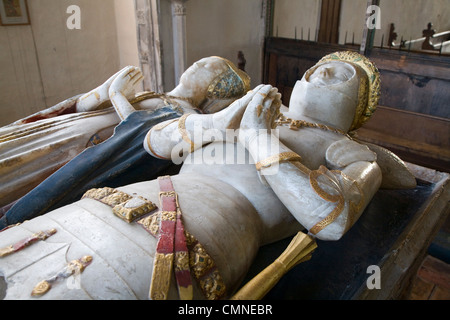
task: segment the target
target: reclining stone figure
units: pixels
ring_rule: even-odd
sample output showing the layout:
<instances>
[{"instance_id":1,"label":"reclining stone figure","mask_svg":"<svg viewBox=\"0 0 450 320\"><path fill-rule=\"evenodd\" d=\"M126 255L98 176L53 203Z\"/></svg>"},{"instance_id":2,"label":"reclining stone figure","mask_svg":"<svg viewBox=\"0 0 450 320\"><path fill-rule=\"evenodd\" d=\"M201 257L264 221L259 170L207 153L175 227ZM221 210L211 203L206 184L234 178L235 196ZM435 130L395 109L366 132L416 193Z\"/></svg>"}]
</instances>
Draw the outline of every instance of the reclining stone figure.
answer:
<instances>
[{"instance_id":1,"label":"reclining stone figure","mask_svg":"<svg viewBox=\"0 0 450 320\"><path fill-rule=\"evenodd\" d=\"M260 85L226 108L213 114L187 114L161 123L147 131L143 144L147 151L155 157L169 159L184 158L184 163L179 174L113 188L106 186L88 191L83 199L6 230L0 233L0 246L6 254L1 258L0 270L7 284L6 299L146 299L175 298L214 299L231 297L240 285L260 246L303 232L314 238L337 241L352 227L379 188L384 185L400 188L415 187L415 180L401 161L388 151L374 147L374 151L353 139L349 133L363 124L375 110L378 100L380 82L378 70L368 59L354 52L338 52L325 57L309 70L295 86L288 109L283 107L277 89L269 85ZM114 107L125 111L130 105L123 94ZM228 130L239 130L234 137L238 140L226 139ZM386 154L382 163L377 164L377 152ZM235 160L244 152L245 163ZM22 246L8 247L21 241ZM44 239L33 243L29 239ZM393 174L383 176L389 170Z\"/></svg>"},{"instance_id":2,"label":"reclining stone figure","mask_svg":"<svg viewBox=\"0 0 450 320\"><path fill-rule=\"evenodd\" d=\"M79 198L88 188L109 183L114 179L130 183L135 182L136 176L144 179L153 178L138 170L142 163L155 162L153 174L167 167L168 163L150 157L142 147L139 134L145 135L145 130L162 121L179 116L186 112L212 113L222 109L238 98L242 97L250 87L250 79L246 73L236 68L232 62L219 57L208 57L198 61L185 71L178 86L168 93L146 93L134 94L134 87L143 78L139 69L131 66L123 69L97 88L82 96L69 99L55 106L0 129L0 207L8 206L0 213L0 217L10 209L11 205L88 147L95 144L92 150L72 164L50 182L46 181L45 186L37 188L32 195L27 195L26 208L21 210L29 210L30 204L29 199L40 199L40 204L34 203L33 210L38 214ZM110 107L103 109L121 99L125 99L130 102L124 110ZM74 176L77 180L71 184L63 182ZM114 136L100 148L99 144L110 137L115 132ZM120 86L121 94L116 94L115 89ZM14 224L21 221L16 219L10 219ZM22 217L23 212L13 214ZM15 206L14 211L18 211L20 206ZM92 164L94 157L98 165ZM45 196L50 190L52 194Z\"/></svg>"}]
</instances>

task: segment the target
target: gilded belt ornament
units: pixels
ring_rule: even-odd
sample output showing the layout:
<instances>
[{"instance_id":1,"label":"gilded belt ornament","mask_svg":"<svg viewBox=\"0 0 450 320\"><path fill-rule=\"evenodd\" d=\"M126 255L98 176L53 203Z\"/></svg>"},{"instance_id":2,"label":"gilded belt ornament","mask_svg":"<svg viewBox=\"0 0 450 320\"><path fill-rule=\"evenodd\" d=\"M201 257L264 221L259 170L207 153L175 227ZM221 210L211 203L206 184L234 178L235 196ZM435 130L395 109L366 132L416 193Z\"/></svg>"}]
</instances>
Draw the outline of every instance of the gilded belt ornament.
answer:
<instances>
[{"instance_id":1,"label":"gilded belt ornament","mask_svg":"<svg viewBox=\"0 0 450 320\"><path fill-rule=\"evenodd\" d=\"M82 198L89 198L97 200L113 208L113 213L122 219L128 222L132 222L155 210L157 208L155 204L145 198L138 196L131 196L126 193L112 188L107 187L103 188L93 189L87 191Z\"/></svg>"},{"instance_id":2,"label":"gilded belt ornament","mask_svg":"<svg viewBox=\"0 0 450 320\"><path fill-rule=\"evenodd\" d=\"M186 242L189 252L189 260L188 260L191 273L197 281L205 297L210 300L217 300L223 298L226 294L226 286L214 261L203 246L192 234L185 230ZM158 213L154 213L136 222L141 225L145 230L155 237L159 236L159 225L160 217ZM185 263L183 258L183 266Z\"/></svg>"},{"instance_id":3,"label":"gilded belt ornament","mask_svg":"<svg viewBox=\"0 0 450 320\"><path fill-rule=\"evenodd\" d=\"M182 251L180 252L176 252L175 262L176 261L175 267L175 271L178 271L189 270L189 253L187 252Z\"/></svg>"},{"instance_id":4,"label":"gilded belt ornament","mask_svg":"<svg viewBox=\"0 0 450 320\"><path fill-rule=\"evenodd\" d=\"M51 289L53 284L60 280L65 279L73 275L77 275L82 273L87 266L92 262L92 256L85 256L77 260L74 260L68 263L66 267L59 272L54 276L46 280L41 281L35 286L31 294L33 296L40 296L46 293Z\"/></svg>"},{"instance_id":5,"label":"gilded belt ornament","mask_svg":"<svg viewBox=\"0 0 450 320\"><path fill-rule=\"evenodd\" d=\"M178 197L173 188L170 176L158 177L161 192L159 195L161 208L160 215L160 232L153 264L152 282L151 283L149 297L154 300L163 300L167 299L173 266L175 263L175 276L177 283L180 299L185 300L191 300L193 297L193 289L190 276L189 265L177 259L183 259L183 256L188 254L186 243L184 228L181 218L181 212L178 201Z\"/></svg>"},{"instance_id":6,"label":"gilded belt ornament","mask_svg":"<svg viewBox=\"0 0 450 320\"><path fill-rule=\"evenodd\" d=\"M184 277L192 275L197 281L201 290L207 299L212 300L222 299L226 294L226 287L218 269L214 261L203 246L192 234L182 228L175 231L179 233L183 232L187 250L183 251L172 250L173 254L164 254L156 253L155 259L158 269L157 273L171 274L173 272L184 275ZM177 198L177 193L173 190L160 191L160 202L169 197L175 197L176 210L167 210L161 211L150 210L157 207L146 199L149 210L142 210L138 218L130 219L116 213L117 216L129 223L135 221L139 224L150 234L156 238L160 237L161 231L161 221L176 223L182 218ZM83 197L95 199L113 208L117 206L123 206L134 197L112 188L107 188L94 189L87 191ZM168 277L154 277L151 284L156 288L162 288L154 292L153 299L167 299L166 289L170 280ZM185 297L189 295L189 291L187 292L181 287L180 294ZM167 177L161 177L163 181Z\"/></svg>"},{"instance_id":7,"label":"gilded belt ornament","mask_svg":"<svg viewBox=\"0 0 450 320\"><path fill-rule=\"evenodd\" d=\"M150 298L154 300L167 300L170 283L170 278L172 273L173 263L173 253L156 253L154 259L155 261L153 265L153 268L150 292Z\"/></svg>"}]
</instances>

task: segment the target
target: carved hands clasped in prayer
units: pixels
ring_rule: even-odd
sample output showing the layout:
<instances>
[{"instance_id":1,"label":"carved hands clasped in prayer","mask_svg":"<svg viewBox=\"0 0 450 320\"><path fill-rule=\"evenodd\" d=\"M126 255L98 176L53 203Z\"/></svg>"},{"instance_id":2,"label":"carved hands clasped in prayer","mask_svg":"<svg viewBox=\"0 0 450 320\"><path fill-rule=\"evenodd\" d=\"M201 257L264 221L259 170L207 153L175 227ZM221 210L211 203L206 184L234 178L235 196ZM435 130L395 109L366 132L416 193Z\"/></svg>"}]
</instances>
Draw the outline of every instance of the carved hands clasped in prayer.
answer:
<instances>
[{"instance_id":1,"label":"carved hands clasped in prayer","mask_svg":"<svg viewBox=\"0 0 450 320\"><path fill-rule=\"evenodd\" d=\"M298 221L312 234L324 240L337 240L354 224L380 185L382 180L381 171L376 161L376 154L367 147L352 140L346 132L360 127L370 116L377 104L379 91L379 74L375 67L365 58L360 55L346 52L327 56L316 66L310 69L294 88L289 109L283 110L283 117L295 119L287 129L279 120L281 103L277 89L270 86L259 86L225 110L213 115L186 115L178 122L163 125L150 131L144 144L150 153L166 159L171 158L174 146L186 143L185 149L191 152L212 141L199 139L194 141L194 123L200 124L201 128L205 130L213 128L222 131L228 128L236 128L235 122L241 118L239 129L239 140L249 151L259 171L276 195ZM277 165L277 174L268 174L273 165ZM279 137L274 134L279 123ZM216 119L234 119L223 122Z\"/></svg>"}]
</instances>

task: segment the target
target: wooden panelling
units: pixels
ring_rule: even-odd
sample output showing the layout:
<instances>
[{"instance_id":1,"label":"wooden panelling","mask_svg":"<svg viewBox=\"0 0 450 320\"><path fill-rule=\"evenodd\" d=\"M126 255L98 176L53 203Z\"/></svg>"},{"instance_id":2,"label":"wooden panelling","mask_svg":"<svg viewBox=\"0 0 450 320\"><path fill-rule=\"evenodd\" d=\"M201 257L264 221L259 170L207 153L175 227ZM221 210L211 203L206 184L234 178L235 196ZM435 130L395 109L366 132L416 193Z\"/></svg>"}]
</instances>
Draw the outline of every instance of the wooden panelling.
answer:
<instances>
[{"instance_id":1,"label":"wooden panelling","mask_svg":"<svg viewBox=\"0 0 450 320\"><path fill-rule=\"evenodd\" d=\"M318 42L331 43L338 43L339 37L339 20L340 16L341 0L322 0L320 24L318 38Z\"/></svg>"},{"instance_id":2,"label":"wooden panelling","mask_svg":"<svg viewBox=\"0 0 450 320\"><path fill-rule=\"evenodd\" d=\"M450 56L443 56L414 53L410 53L394 50L387 50L373 49L370 58L376 64L379 69L381 74L382 86L380 105L445 118L450 118L450 74L449 70L450 66Z\"/></svg>"},{"instance_id":3,"label":"wooden panelling","mask_svg":"<svg viewBox=\"0 0 450 320\"><path fill-rule=\"evenodd\" d=\"M431 167L440 171L449 171L450 155L450 119L435 117L403 110L379 106L377 110L369 121L361 128L357 132L358 138L364 141L380 145L392 151L406 161L415 163L419 165Z\"/></svg>"}]
</instances>

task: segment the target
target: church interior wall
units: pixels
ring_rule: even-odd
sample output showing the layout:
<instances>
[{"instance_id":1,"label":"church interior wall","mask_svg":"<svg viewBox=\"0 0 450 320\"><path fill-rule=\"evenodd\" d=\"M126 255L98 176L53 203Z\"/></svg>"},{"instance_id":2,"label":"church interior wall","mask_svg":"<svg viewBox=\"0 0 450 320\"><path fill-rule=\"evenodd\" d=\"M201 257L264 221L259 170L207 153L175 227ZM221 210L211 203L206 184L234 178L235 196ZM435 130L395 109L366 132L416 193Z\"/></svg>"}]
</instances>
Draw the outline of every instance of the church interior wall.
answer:
<instances>
[{"instance_id":1,"label":"church interior wall","mask_svg":"<svg viewBox=\"0 0 450 320\"><path fill-rule=\"evenodd\" d=\"M76 94L85 92L97 86L125 65L139 65L136 30L136 21L133 0L124 1L84 0L34 0L28 2L31 24L22 26L0 26L0 67L4 76L0 77L0 125L4 125L51 106ZM243 51L247 59L246 70L250 75L255 86L261 81L264 28L264 19L261 0L240 1L236 0L191 0L186 2L187 18L187 66L201 58L212 55L222 56L237 64L237 51ZM161 48L163 56L164 87L166 91L174 88L173 55L170 0L160 0ZM70 5L78 5L81 10L81 30L69 30L65 24L70 16L66 11Z\"/></svg>"},{"instance_id":2,"label":"church interior wall","mask_svg":"<svg viewBox=\"0 0 450 320\"><path fill-rule=\"evenodd\" d=\"M448 18L450 14L450 0L405 0L385 1L381 0L379 5L381 14L381 28L375 34L374 45L380 45L384 33L384 40L386 47L391 22L395 24L395 31L398 35L397 41L413 39L422 37L422 30L426 29L428 22L432 23L434 29L438 32L450 30L450 22ZM309 31L311 40L316 40L320 23L320 0L275 0L274 12L273 35L280 37L307 40ZM365 16L367 5L367 0L341 0L341 11L339 33L339 44L350 43L354 39L355 43L360 43L362 38L364 25L366 21Z\"/></svg>"},{"instance_id":3,"label":"church interior wall","mask_svg":"<svg viewBox=\"0 0 450 320\"><path fill-rule=\"evenodd\" d=\"M48 107L74 95L85 92L101 84L122 66L135 63L137 55L136 41L132 39L135 27L133 6L128 6L121 0L112 1L96 0L28 0L28 6L31 24L18 26L0 26L0 68L2 72L0 79L0 125L4 125ZM67 21L70 16L66 10L71 4L81 7L81 29L68 29Z\"/></svg>"},{"instance_id":4,"label":"church interior wall","mask_svg":"<svg viewBox=\"0 0 450 320\"><path fill-rule=\"evenodd\" d=\"M273 26L273 35L278 37L308 40L308 32L311 40L315 39L318 31L320 16L320 10L321 0L275 0L273 16L274 21Z\"/></svg>"},{"instance_id":5,"label":"church interior wall","mask_svg":"<svg viewBox=\"0 0 450 320\"><path fill-rule=\"evenodd\" d=\"M405 0L385 1L381 0L379 5L381 14L381 28L375 32L374 45L379 46L384 34L384 46L387 46L390 24L394 23L395 27L395 31L398 35L396 42L400 42L402 37L405 41L422 37L422 32L430 21L433 25L433 27L437 32L441 32L450 30L450 22L448 18L450 15L450 0L435 0L431 1L423 0ZM365 21L365 13L367 6L367 1L342 0L339 43L344 44L346 31L347 33L347 42L350 42L355 33L355 42L360 43L363 33L363 29Z\"/></svg>"},{"instance_id":6,"label":"church interior wall","mask_svg":"<svg viewBox=\"0 0 450 320\"><path fill-rule=\"evenodd\" d=\"M129 65L135 66L139 66L138 51L137 42L135 9L133 0L114 0L115 15L118 46L119 61L120 69Z\"/></svg>"},{"instance_id":7,"label":"church interior wall","mask_svg":"<svg viewBox=\"0 0 450 320\"><path fill-rule=\"evenodd\" d=\"M228 59L237 65L237 55L239 51L243 52L247 61L246 66L246 71L250 76L252 80L252 86L256 86L260 83L262 76L262 54L264 35L264 23L263 4L264 0L248 0L244 1L238 0L190 0L186 2L186 27L187 49L187 66L202 58L214 55L223 57ZM164 48L167 43L163 43Z\"/></svg>"},{"instance_id":8,"label":"church interior wall","mask_svg":"<svg viewBox=\"0 0 450 320\"><path fill-rule=\"evenodd\" d=\"M263 10L263 4L266 0L248 0L244 1L238 0L190 0L185 2L186 12L186 43L187 67L202 58L209 56L220 56L228 59L237 65L238 61L237 56L239 50L243 52L247 61L245 70L252 79L252 86L258 85L262 79L262 61L265 21ZM175 85L174 72L171 16L171 0L160 0L161 49L163 58L163 74L165 90L170 90Z\"/></svg>"},{"instance_id":9,"label":"church interior wall","mask_svg":"<svg viewBox=\"0 0 450 320\"><path fill-rule=\"evenodd\" d=\"M30 114L51 106L67 98L94 88L125 65L139 65L134 6L134 0L34 0L28 2L31 24L22 26L0 26L0 66L3 75L0 79L0 125L4 125ZM262 55L265 26L263 6L264 0L189 0L185 2L186 10L187 66L208 55L219 55L237 63L237 53L242 50L246 59L246 71L252 77L252 87L262 81ZM399 36L407 39L420 36L427 23L431 22L437 31L449 30L450 0L399 0L395 1L380 1L382 29L375 34L375 44L379 43L384 33L386 42L389 24L394 22ZM321 0L275 0L273 10L273 34L280 37L306 39L309 35L312 41L316 37L320 18ZM174 71L170 0L160 0L160 24L164 87L166 91L174 87ZM339 43L344 43L346 34L348 43L355 34L355 42L359 43L362 35L366 1L342 0ZM81 8L81 30L69 30L66 25L69 14L65 11L73 3Z\"/></svg>"}]
</instances>

